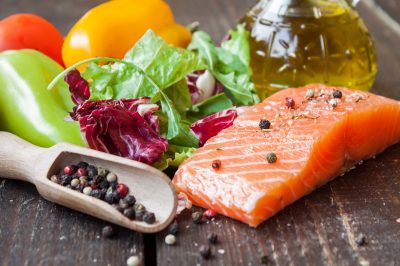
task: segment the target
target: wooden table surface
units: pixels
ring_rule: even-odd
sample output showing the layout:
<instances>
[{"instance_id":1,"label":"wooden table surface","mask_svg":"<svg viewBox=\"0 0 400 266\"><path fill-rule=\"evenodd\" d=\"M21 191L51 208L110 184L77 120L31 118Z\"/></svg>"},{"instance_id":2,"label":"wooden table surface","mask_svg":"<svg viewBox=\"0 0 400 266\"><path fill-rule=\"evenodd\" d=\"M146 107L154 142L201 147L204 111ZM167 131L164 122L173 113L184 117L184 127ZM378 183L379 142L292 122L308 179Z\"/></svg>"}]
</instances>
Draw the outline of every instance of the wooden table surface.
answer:
<instances>
[{"instance_id":1,"label":"wooden table surface","mask_svg":"<svg viewBox=\"0 0 400 266\"><path fill-rule=\"evenodd\" d=\"M267 256L270 265L400 265L400 223L396 222L400 215L400 144L390 148L374 160L367 161L348 174L335 180L295 203L256 229L227 218L219 217L213 222L196 226L190 220L190 211L178 217L180 231L176 247L164 245L165 233L145 235L117 227L118 236L112 239L102 239L100 230L107 223L50 203L40 198L33 185L0 178L0 265L125 265L127 257L137 254L145 265L261 265L263 256ZM400 25L400 3L396 0L363 0L358 8L365 19L376 41L379 59L379 71L374 92L400 100ZM252 0L169 0L178 22L189 23L196 20L218 41L255 1ZM99 0L0 0L0 18L16 12L33 12L44 16L66 33L71 26L87 9L103 1ZM213 258L207 261L202 260L198 253L198 246L205 243L208 232L217 232L220 241L213 249ZM366 235L367 245L359 247L354 241L360 233Z\"/></svg>"}]
</instances>

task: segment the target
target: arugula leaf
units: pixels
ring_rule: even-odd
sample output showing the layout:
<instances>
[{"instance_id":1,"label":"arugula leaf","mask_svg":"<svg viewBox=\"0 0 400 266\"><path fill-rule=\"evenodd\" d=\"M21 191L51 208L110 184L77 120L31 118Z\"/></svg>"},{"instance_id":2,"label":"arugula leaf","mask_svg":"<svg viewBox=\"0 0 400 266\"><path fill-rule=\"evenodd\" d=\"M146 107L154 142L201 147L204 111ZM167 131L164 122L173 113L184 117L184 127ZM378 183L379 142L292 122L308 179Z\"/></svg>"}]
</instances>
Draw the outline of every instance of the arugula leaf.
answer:
<instances>
[{"instance_id":1,"label":"arugula leaf","mask_svg":"<svg viewBox=\"0 0 400 266\"><path fill-rule=\"evenodd\" d=\"M225 87L225 91L234 104L249 105L259 102L254 83L252 81L252 72L249 64L250 62L250 53L248 41L249 35L243 26L238 26L238 30L235 32L231 32L232 38L230 41L224 42L221 48L217 48L212 41L211 37L206 33L201 31L194 33L192 41L188 48L188 49L197 51L200 57L206 62L207 62L208 68L213 74ZM244 49L240 49L242 44Z\"/></svg>"},{"instance_id":2,"label":"arugula leaf","mask_svg":"<svg viewBox=\"0 0 400 266\"><path fill-rule=\"evenodd\" d=\"M223 42L221 46L225 50L230 52L235 55L239 57L243 64L244 64L249 67L250 63L250 47L249 43L250 33L245 29L243 25L238 25L237 30L235 31L231 30L229 33L231 38L227 41Z\"/></svg>"}]
</instances>

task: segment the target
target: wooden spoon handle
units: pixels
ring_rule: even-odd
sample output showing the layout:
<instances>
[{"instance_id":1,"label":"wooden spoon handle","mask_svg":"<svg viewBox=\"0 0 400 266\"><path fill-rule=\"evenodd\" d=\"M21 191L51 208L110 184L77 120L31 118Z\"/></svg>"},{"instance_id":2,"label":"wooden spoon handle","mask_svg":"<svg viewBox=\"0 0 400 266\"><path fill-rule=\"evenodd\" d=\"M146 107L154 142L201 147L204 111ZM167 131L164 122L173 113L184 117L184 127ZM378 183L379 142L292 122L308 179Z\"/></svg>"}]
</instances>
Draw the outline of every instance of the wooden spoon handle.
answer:
<instances>
[{"instance_id":1,"label":"wooden spoon handle","mask_svg":"<svg viewBox=\"0 0 400 266\"><path fill-rule=\"evenodd\" d=\"M0 132L0 176L5 178L16 179L29 182L34 184L34 174L35 162L39 155L44 149L27 142L16 136L10 133L6 132Z\"/></svg>"}]
</instances>

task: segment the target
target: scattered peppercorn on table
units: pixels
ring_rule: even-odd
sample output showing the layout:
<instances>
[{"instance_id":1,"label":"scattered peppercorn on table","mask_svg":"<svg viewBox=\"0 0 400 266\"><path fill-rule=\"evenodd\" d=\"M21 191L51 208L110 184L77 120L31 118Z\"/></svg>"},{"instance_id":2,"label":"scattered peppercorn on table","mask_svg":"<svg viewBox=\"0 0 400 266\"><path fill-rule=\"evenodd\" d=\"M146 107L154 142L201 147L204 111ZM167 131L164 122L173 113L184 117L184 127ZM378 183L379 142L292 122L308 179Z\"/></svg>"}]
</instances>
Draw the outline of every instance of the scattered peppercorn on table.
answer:
<instances>
[{"instance_id":1,"label":"scattered peppercorn on table","mask_svg":"<svg viewBox=\"0 0 400 266\"><path fill-rule=\"evenodd\" d=\"M395 265L399 263L398 252L400 248L400 145L396 145L374 159L363 163L354 170L326 185L287 208L255 229L236 221L196 208L183 212L166 231L152 235L140 234L102 221L48 202L40 197L33 185L0 178L0 265L127 265L246 265ZM384 13L378 12L372 1L366 0L358 7L376 41L380 65L374 92L400 100L400 51L398 47L400 40L400 4L387 0L375 1L395 19L399 25L388 19ZM177 23L186 24L196 21L218 41L224 36L229 27L233 26L255 1L249 0L167 0L173 10ZM65 34L72 24L87 10L104 1L98 0L87 1L81 0L60 1L5 0L0 11L0 19L15 12L32 12L43 16L57 25ZM114 183L117 177L110 175L105 178ZM268 121L262 121L262 127L269 127ZM269 160L275 160L272 153ZM220 167L217 160L214 167ZM134 204L127 202L127 208Z\"/></svg>"}]
</instances>

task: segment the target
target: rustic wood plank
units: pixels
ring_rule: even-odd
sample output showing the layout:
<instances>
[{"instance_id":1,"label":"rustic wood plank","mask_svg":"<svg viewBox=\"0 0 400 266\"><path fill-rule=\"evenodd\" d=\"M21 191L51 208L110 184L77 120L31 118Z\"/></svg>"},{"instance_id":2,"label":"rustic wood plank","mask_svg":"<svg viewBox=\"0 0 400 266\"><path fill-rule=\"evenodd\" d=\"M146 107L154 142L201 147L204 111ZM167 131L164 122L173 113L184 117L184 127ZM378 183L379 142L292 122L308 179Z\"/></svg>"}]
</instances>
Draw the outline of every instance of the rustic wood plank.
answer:
<instances>
[{"instance_id":1,"label":"rustic wood plank","mask_svg":"<svg viewBox=\"0 0 400 266\"><path fill-rule=\"evenodd\" d=\"M395 220L400 217L400 197L399 166L400 144L374 159L367 162L350 173L337 179L289 207L256 229L249 228L245 225L227 218L219 217L209 224L193 225L188 211L179 217L180 229L177 246L168 247L164 243L165 232L155 237L145 236L120 228L118 237L114 239L98 239L104 222L47 202L39 197L34 186L20 182L0 179L0 265L51 265L65 263L79 265L123 265L130 254L137 254L142 258L147 255L146 261L148 265L192 265L197 263L209 265L260 265L262 255L268 255L271 264L284 265L318 265L329 264L352 265L365 261L373 265L399 265L398 253L400 234L400 225ZM216 41L220 40L255 0L206 0L200 1L168 0L178 21L187 24L196 20L200 21L203 29L211 33ZM398 73L400 62L399 38L372 11L361 4L360 8L377 43L379 62L379 72L374 90L383 95L400 99L400 77ZM23 0L2 0L0 17L19 12L31 12L44 16L66 33L70 27L88 8L104 1L100 0L41 1ZM221 241L213 248L214 257L205 264L198 254L198 245L206 242L207 232L217 232ZM360 232L366 235L368 244L362 248L355 245L354 240ZM390 0L376 0L389 12L397 2ZM224 250L224 254L217 253L219 249Z\"/></svg>"},{"instance_id":2,"label":"rustic wood plank","mask_svg":"<svg viewBox=\"0 0 400 266\"><path fill-rule=\"evenodd\" d=\"M400 23L400 2L397 0L375 0L375 2L397 22Z\"/></svg>"},{"instance_id":3,"label":"rustic wood plank","mask_svg":"<svg viewBox=\"0 0 400 266\"><path fill-rule=\"evenodd\" d=\"M70 210L46 201L39 196L34 186L23 182L0 179L0 208L1 212L0 225L0 265L59 265L63 264L70 265L124 265L127 258L132 255L137 255L143 259L144 255L143 235L134 232L120 227L114 226L118 233L115 238L107 239L101 236L102 227L107 224L97 219Z\"/></svg>"},{"instance_id":4,"label":"rustic wood plank","mask_svg":"<svg viewBox=\"0 0 400 266\"><path fill-rule=\"evenodd\" d=\"M178 217L180 231L177 246L168 246L164 244L165 232L157 236L157 256L159 265L199 264L204 265L260 265L262 256L267 255L271 265L395 265L399 263L397 252L400 244L400 226L395 220L400 217L400 184L398 180L400 145L396 145L375 159L368 161L351 172L326 185L282 211L255 230L245 225L222 216L207 224L193 225L189 211ZM379 59L379 72L374 91L380 94L400 99L400 77L396 73L400 66L400 52L396 47L400 39L371 9L362 4L359 8L376 40ZM218 1L220 14L228 13L229 17L211 18L202 22L204 30L217 32L212 35L217 39L222 37L229 27L233 25L252 1ZM207 243L206 235L212 231L219 235L220 242L212 248L213 258L205 262L200 256L198 250L200 245ZM185 3L186 18L197 19L198 15L206 12L207 0L203 6L197 5L191 12L192 3ZM354 241L361 233L366 236L368 244L364 246L358 246Z\"/></svg>"}]
</instances>

